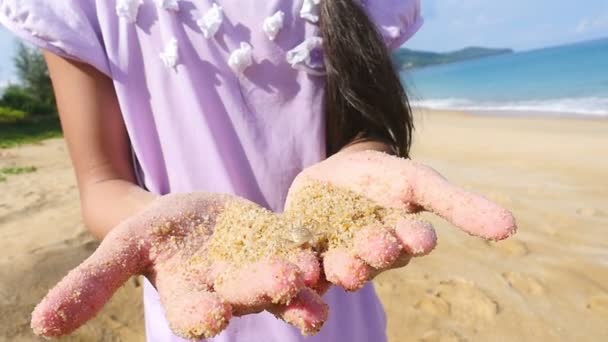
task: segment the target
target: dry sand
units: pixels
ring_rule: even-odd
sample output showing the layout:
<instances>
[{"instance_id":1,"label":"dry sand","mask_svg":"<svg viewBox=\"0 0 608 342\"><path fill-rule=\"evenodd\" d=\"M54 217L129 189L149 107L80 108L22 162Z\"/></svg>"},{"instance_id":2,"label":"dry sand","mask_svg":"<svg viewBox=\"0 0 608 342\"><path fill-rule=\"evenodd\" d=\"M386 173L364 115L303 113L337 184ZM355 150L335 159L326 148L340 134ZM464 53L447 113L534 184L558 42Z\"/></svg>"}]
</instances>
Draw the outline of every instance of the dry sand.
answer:
<instances>
[{"instance_id":1,"label":"dry sand","mask_svg":"<svg viewBox=\"0 0 608 342\"><path fill-rule=\"evenodd\" d=\"M404 269L382 275L375 283L388 311L390 341L608 341L608 124L608 120L543 119L484 117L455 113L421 112L413 156L433 166L453 181L481 192L513 210L519 222L520 232L508 241L494 244L469 237L438 219L432 218L439 232L439 247L431 255L414 261ZM40 144L0 151L0 166L37 166L35 173L9 176L0 186L0 341L36 341L29 328L29 316L33 307L53 284L94 250L97 242L84 231L80 218L76 188L63 140L55 139ZM98 317L64 341L140 341L144 339L140 289L131 280L112 300Z\"/></svg>"}]
</instances>

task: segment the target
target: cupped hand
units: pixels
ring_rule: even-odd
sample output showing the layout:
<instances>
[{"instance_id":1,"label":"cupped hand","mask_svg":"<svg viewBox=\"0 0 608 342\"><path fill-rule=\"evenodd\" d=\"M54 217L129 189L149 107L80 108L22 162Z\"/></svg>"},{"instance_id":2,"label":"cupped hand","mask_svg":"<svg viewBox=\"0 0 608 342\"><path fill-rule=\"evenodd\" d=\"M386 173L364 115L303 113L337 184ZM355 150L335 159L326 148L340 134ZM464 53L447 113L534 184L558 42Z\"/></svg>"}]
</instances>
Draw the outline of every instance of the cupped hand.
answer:
<instances>
[{"instance_id":1,"label":"cupped hand","mask_svg":"<svg viewBox=\"0 0 608 342\"><path fill-rule=\"evenodd\" d=\"M425 210L438 215L469 234L490 240L502 240L514 234L517 228L513 215L506 209L481 196L464 190L450 183L432 168L413 161L374 151L349 151L339 153L305 170L297 176L290 189L286 204L286 211L300 211L307 207L311 207L314 202L302 194L319 185L338 194L336 202L342 197L351 203L337 212L329 213L335 217L317 224L335 225L332 229L349 230L349 234L326 248L322 254L325 277L329 282L350 290L357 290L380 272L394 268L405 266L413 256L420 256L429 253L436 246L436 233L431 225L419 219L415 213ZM371 210L373 219L363 220L354 218L369 216ZM322 206L332 207L331 203Z\"/></svg>"},{"instance_id":2,"label":"cupped hand","mask_svg":"<svg viewBox=\"0 0 608 342\"><path fill-rule=\"evenodd\" d=\"M273 219L273 214L248 201L233 196L203 193L168 195L158 198L147 209L113 229L94 253L53 288L32 313L32 327L37 334L49 337L69 334L94 316L118 288L133 275L144 274L156 286L172 330L177 334L190 339L211 337L224 329L233 315L241 315L267 310L299 328L306 334L319 330L327 317L327 308L317 293L307 287L318 283L320 269L317 257L303 250L289 254L290 260L275 252L237 261L233 258L222 258L222 252L243 249L244 245L232 245L221 234L243 232L253 225L247 218L254 220L260 216ZM231 226L235 215L239 215L239 227Z\"/></svg>"}]
</instances>

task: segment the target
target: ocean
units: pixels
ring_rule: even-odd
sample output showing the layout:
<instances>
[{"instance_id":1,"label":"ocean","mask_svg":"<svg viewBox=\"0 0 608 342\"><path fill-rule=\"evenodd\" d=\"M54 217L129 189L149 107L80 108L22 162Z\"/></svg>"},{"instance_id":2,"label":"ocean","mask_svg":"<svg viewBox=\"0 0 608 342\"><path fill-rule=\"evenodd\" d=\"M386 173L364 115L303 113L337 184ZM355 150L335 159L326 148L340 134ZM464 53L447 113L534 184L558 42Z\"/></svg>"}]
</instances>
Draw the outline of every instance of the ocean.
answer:
<instances>
[{"instance_id":1,"label":"ocean","mask_svg":"<svg viewBox=\"0 0 608 342\"><path fill-rule=\"evenodd\" d=\"M544 115L579 115L601 117L608 117L608 39L593 41L484 58L405 71L401 75L413 105L435 109L449 109L510 114L522 112Z\"/></svg>"}]
</instances>

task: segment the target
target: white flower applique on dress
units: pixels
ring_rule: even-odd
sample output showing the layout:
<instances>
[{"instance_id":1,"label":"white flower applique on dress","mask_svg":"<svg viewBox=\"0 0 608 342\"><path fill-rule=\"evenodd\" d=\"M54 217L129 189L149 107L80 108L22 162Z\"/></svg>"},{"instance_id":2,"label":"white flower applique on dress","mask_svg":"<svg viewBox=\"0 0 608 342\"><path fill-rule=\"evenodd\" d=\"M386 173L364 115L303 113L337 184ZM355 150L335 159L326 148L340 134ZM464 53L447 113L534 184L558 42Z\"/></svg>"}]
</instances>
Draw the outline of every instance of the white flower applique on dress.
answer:
<instances>
[{"instance_id":1,"label":"white flower applique on dress","mask_svg":"<svg viewBox=\"0 0 608 342\"><path fill-rule=\"evenodd\" d=\"M116 12L119 17L124 18L127 22L132 23L136 22L139 9L139 7L143 4L143 0L118 0L116 6Z\"/></svg>"},{"instance_id":2,"label":"white flower applique on dress","mask_svg":"<svg viewBox=\"0 0 608 342\"><path fill-rule=\"evenodd\" d=\"M211 7L203 16L203 17L197 20L197 24L200 28L205 38L209 39L215 35L218 31L223 21L223 15L222 8L215 3Z\"/></svg>"},{"instance_id":3,"label":"white flower applique on dress","mask_svg":"<svg viewBox=\"0 0 608 342\"><path fill-rule=\"evenodd\" d=\"M295 69L302 69L308 73L314 75L324 75L325 73L324 57L322 49L323 41L321 37L310 37L299 45L287 52L286 57L288 63Z\"/></svg>"},{"instance_id":4,"label":"white flower applique on dress","mask_svg":"<svg viewBox=\"0 0 608 342\"><path fill-rule=\"evenodd\" d=\"M179 11L179 0L155 0L157 6L163 9L176 12Z\"/></svg>"},{"instance_id":5,"label":"white flower applique on dress","mask_svg":"<svg viewBox=\"0 0 608 342\"><path fill-rule=\"evenodd\" d=\"M305 19L313 23L317 23L319 20L319 10L320 12L319 5L321 0L304 0L302 7L300 11L300 17Z\"/></svg>"},{"instance_id":6,"label":"white flower applique on dress","mask_svg":"<svg viewBox=\"0 0 608 342\"><path fill-rule=\"evenodd\" d=\"M271 41L274 41L279 32L284 26L284 18L285 14L280 10L273 15L265 19L263 26L263 30Z\"/></svg>"},{"instance_id":7,"label":"white flower applique on dress","mask_svg":"<svg viewBox=\"0 0 608 342\"><path fill-rule=\"evenodd\" d=\"M239 75L243 73L247 68L253 64L252 46L245 42L241 42L240 48L232 52L229 58L228 63L235 73L239 74Z\"/></svg>"},{"instance_id":8,"label":"white flower applique on dress","mask_svg":"<svg viewBox=\"0 0 608 342\"><path fill-rule=\"evenodd\" d=\"M165 66L168 68L176 69L177 64L179 56L178 43L176 38L172 38L165 47L164 51L160 54L160 58Z\"/></svg>"},{"instance_id":9,"label":"white flower applique on dress","mask_svg":"<svg viewBox=\"0 0 608 342\"><path fill-rule=\"evenodd\" d=\"M401 29L397 26L381 26L382 31L391 39L395 39L399 37L401 34Z\"/></svg>"}]
</instances>

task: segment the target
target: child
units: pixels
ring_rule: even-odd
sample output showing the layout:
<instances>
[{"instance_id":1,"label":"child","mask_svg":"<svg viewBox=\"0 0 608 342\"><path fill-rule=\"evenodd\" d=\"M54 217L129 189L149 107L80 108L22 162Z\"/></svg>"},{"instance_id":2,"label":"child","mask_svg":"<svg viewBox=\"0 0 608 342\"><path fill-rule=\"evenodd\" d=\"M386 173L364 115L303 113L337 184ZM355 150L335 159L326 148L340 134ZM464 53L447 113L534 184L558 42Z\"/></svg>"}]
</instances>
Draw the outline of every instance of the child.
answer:
<instances>
[{"instance_id":1,"label":"child","mask_svg":"<svg viewBox=\"0 0 608 342\"><path fill-rule=\"evenodd\" d=\"M366 150L380 150L408 158L413 123L406 97L389 57L389 50L399 47L421 27L419 0L268 0L264 1L208 0L114 0L92 1L0 0L0 22L23 38L44 49L57 98L62 124L78 179L84 218L92 233L103 239L116 226L148 208L160 208L165 194L198 192L234 194L276 211L282 211L291 182L303 169L316 164L307 175L327 179L346 187L367 191L375 198L386 197L389 204L431 209L472 233L491 238L505 238L515 229L512 217L502 209L448 185L434 173L404 159L397 163L382 156L368 157ZM229 327L211 341L384 341L386 325L383 309L370 283L354 294L333 287L323 298L331 307L331 315L319 334L305 339L297 330L265 312L233 318ZM152 283L143 284L147 341L178 341L164 316L179 301L190 301L186 293L163 307ZM82 298L94 308L85 313L92 316L120 283L111 274L90 276L82 269L71 274L78 279L85 278L83 289L93 288L91 296L101 294L98 301ZM121 250L114 248L124 241L111 234L96 253L112 260ZM346 284L340 269L326 278L339 285ZM58 326L37 331L46 335L67 333ZM392 164L393 179L375 166ZM357 177L344 180L339 175L363 169ZM122 273L147 273L136 264ZM80 325L88 318L83 315L70 317ZM486 208L483 219L475 215L480 207ZM433 247L434 240L423 247L426 253ZM455 205L466 199L470 206Z\"/></svg>"}]
</instances>

